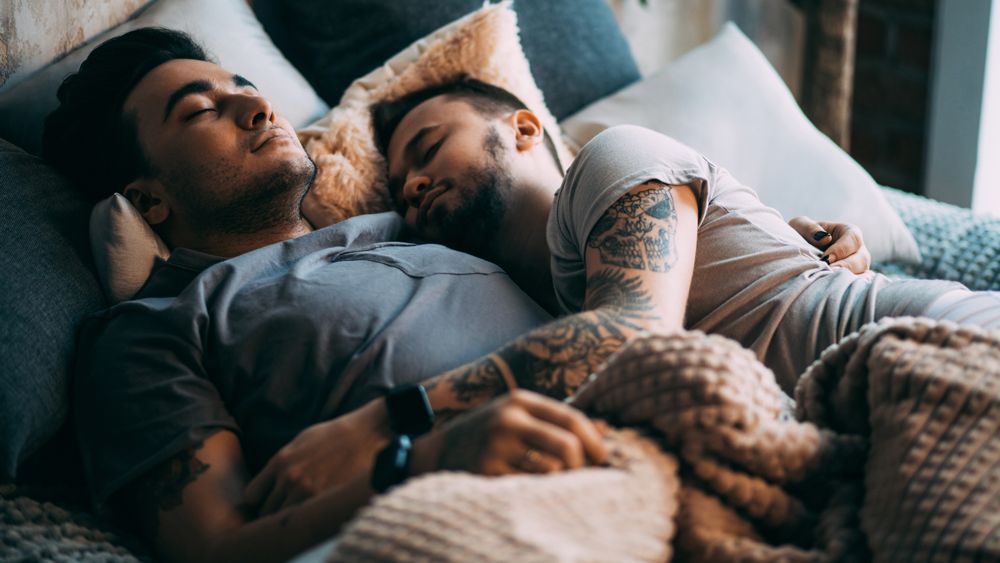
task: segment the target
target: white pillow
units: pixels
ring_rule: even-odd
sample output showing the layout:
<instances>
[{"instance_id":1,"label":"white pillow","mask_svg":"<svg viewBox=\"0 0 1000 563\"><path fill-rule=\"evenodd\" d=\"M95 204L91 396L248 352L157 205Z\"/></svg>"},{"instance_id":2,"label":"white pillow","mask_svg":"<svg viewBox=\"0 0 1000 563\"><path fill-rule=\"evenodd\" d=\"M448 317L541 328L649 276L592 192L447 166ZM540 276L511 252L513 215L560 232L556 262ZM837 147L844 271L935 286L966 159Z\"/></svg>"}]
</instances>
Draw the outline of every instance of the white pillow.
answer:
<instances>
[{"instance_id":1,"label":"white pillow","mask_svg":"<svg viewBox=\"0 0 1000 563\"><path fill-rule=\"evenodd\" d=\"M117 193L95 205L90 216L90 239L94 262L101 284L109 301L113 304L132 298L146 282L157 258L167 260L170 255L170 250L129 201L123 196Z\"/></svg>"},{"instance_id":2,"label":"white pillow","mask_svg":"<svg viewBox=\"0 0 1000 563\"><path fill-rule=\"evenodd\" d=\"M99 35L85 45L0 94L0 136L35 154L40 154L44 119L57 105L56 91L64 78L77 70L93 49L106 40L137 28L155 26L169 28L187 32L226 68L250 79L270 101L278 113L284 116L296 127L304 126L326 113L329 108L306 81L273 44L245 0L157 0L136 17Z\"/></svg>"},{"instance_id":3,"label":"white pillow","mask_svg":"<svg viewBox=\"0 0 1000 563\"><path fill-rule=\"evenodd\" d=\"M656 130L686 143L729 170L740 181L756 190L763 203L778 210L787 218L803 214L818 219L852 223L860 227L874 260L918 264L921 256L911 233L893 210L870 175L843 150L815 128L800 109L787 87L759 50L734 24L728 23L714 39L668 65L646 79L589 106L561 123L564 133L580 146L609 126L630 123Z\"/></svg>"}]
</instances>

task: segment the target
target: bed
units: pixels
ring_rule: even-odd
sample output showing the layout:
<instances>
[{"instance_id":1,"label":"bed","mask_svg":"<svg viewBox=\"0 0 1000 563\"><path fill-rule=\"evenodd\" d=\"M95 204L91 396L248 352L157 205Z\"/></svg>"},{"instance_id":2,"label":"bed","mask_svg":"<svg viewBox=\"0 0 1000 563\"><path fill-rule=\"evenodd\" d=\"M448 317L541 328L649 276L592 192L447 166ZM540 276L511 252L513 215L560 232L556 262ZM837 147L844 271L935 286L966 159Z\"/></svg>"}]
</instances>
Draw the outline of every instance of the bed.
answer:
<instances>
[{"instance_id":1,"label":"bed","mask_svg":"<svg viewBox=\"0 0 1000 563\"><path fill-rule=\"evenodd\" d=\"M201 3L190 0L119 0L97 8L80 2L45 14L26 0L0 6L0 33L4 38L0 59L0 138L0 201L4 289L0 317L0 429L3 444L0 491L0 561L77 560L126 561L153 559L147 546L89 510L83 474L73 438L68 400L75 327L83 316L108 304L87 240L89 207L57 174L32 155L39 147L38 107L52 103L53 91L46 92L38 76L64 74L73 54L61 63L55 60L108 29L192 20L199 31L220 37L213 48L228 67L232 56L241 56L245 74L268 73L282 105L296 108L295 124L304 128L335 106L354 81L398 51L447 22L479 7L476 1L419 2L401 8L388 1L353 1L330 6L317 1L292 3L262 0ZM648 114L644 84L669 84L693 59L654 77L641 77L603 0L534 3L517 0L523 47L541 92L570 149L615 120L649 120L725 163L746 158L712 136L684 138L685 126L670 115ZM877 250L875 268L895 276L952 279L975 289L1000 290L1000 220L879 185L869 179L845 201L869 201L876 195L900 225L884 227L887 210L862 220L878 227L866 232L866 238ZM804 118L794 116L794 135L811 135L805 144L823 153L823 166L834 167L851 180L865 174L832 151L836 140L846 139L856 1L797 1L810 23L803 107L828 138L801 128ZM748 49L732 32L696 56L732 62L728 49ZM773 106L773 76L760 76L760 115L789 114L788 106ZM815 217L850 220L838 210L821 206ZM761 175L747 160L745 171L739 177ZM776 195L762 194L764 201L781 209ZM791 195L788 208L801 204L802 196ZM23 100L41 100L25 110ZM715 107L690 109L715 112Z\"/></svg>"}]
</instances>

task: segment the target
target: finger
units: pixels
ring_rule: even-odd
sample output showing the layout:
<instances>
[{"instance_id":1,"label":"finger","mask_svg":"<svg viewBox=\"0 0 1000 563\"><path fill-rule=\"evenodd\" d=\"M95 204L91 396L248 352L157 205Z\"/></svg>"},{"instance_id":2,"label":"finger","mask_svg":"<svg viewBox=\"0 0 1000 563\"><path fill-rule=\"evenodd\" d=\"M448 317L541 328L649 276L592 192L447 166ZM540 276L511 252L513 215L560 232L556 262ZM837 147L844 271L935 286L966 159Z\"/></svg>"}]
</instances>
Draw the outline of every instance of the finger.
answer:
<instances>
[{"instance_id":1,"label":"finger","mask_svg":"<svg viewBox=\"0 0 1000 563\"><path fill-rule=\"evenodd\" d=\"M806 240L815 247L822 250L833 241L832 235L821 223L817 222L806 216L798 216L789 220L789 224L802 238Z\"/></svg>"},{"instance_id":2,"label":"finger","mask_svg":"<svg viewBox=\"0 0 1000 563\"><path fill-rule=\"evenodd\" d=\"M283 504L284 500L287 496L286 490L288 486L285 481L279 481L277 486L269 494L262 507L258 512L259 517L265 516L273 513Z\"/></svg>"},{"instance_id":3,"label":"finger","mask_svg":"<svg viewBox=\"0 0 1000 563\"><path fill-rule=\"evenodd\" d=\"M273 486L275 472L271 463L268 463L263 470L254 477L247 486L244 491L244 500L247 506L253 507L257 507L267 495Z\"/></svg>"},{"instance_id":4,"label":"finger","mask_svg":"<svg viewBox=\"0 0 1000 563\"><path fill-rule=\"evenodd\" d=\"M600 434L595 425L580 411L564 403L536 394L534 395L523 395L529 399L523 403L526 410L534 416L569 431L578 438L588 459L594 464L603 464L607 456L607 452Z\"/></svg>"},{"instance_id":5,"label":"finger","mask_svg":"<svg viewBox=\"0 0 1000 563\"><path fill-rule=\"evenodd\" d=\"M829 257L827 262L831 264L849 257L853 255L863 248L862 238L857 230L847 226L839 226L836 233L836 241L826 249L824 255Z\"/></svg>"},{"instance_id":6,"label":"finger","mask_svg":"<svg viewBox=\"0 0 1000 563\"><path fill-rule=\"evenodd\" d=\"M584 448L580 438L571 432L558 426L535 418L532 424L524 427L521 432L521 437L525 450L536 450L544 459L546 468L557 471L582 467L586 463Z\"/></svg>"},{"instance_id":7,"label":"finger","mask_svg":"<svg viewBox=\"0 0 1000 563\"><path fill-rule=\"evenodd\" d=\"M844 259L831 263L831 267L842 267L856 274L862 274L870 269L870 253L866 250L862 250L862 251L854 254Z\"/></svg>"},{"instance_id":8,"label":"finger","mask_svg":"<svg viewBox=\"0 0 1000 563\"><path fill-rule=\"evenodd\" d=\"M289 494L275 510L275 512L279 512L287 508L298 505L312 497L310 493L304 489L297 488L292 490Z\"/></svg>"},{"instance_id":9,"label":"finger","mask_svg":"<svg viewBox=\"0 0 1000 563\"><path fill-rule=\"evenodd\" d=\"M536 473L540 474L551 473L563 470L565 466L562 460L545 452L545 451L529 445L524 445L522 454L516 459L508 463L526 473Z\"/></svg>"}]
</instances>

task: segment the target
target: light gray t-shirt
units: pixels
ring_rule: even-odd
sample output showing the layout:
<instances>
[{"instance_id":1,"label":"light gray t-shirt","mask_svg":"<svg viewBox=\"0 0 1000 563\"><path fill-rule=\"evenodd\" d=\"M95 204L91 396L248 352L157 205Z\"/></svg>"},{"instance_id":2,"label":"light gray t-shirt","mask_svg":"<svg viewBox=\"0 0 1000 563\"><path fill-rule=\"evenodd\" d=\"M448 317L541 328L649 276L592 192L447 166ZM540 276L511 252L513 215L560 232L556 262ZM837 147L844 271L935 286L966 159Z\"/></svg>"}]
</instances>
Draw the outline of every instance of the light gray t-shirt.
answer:
<instances>
[{"instance_id":1,"label":"light gray t-shirt","mask_svg":"<svg viewBox=\"0 0 1000 563\"><path fill-rule=\"evenodd\" d=\"M176 249L168 262L159 264L137 297L92 316L82 328L75 385L76 421L84 463L93 493L99 502L147 470L222 428L238 433L248 466L255 472L280 448L306 427L354 409L398 384L421 381L483 356L550 319L497 265L438 245L416 245L396 242L403 221L395 212L362 216L226 260L189 250Z\"/></svg>"},{"instance_id":2,"label":"light gray t-shirt","mask_svg":"<svg viewBox=\"0 0 1000 563\"><path fill-rule=\"evenodd\" d=\"M780 385L790 394L800 373L828 346L867 322L886 316L921 315L934 298L958 284L923 280L894 281L872 271L859 276L819 261L821 254L790 227L778 212L762 204L754 191L696 151L664 135L636 126L617 126L604 131L585 145L568 171L555 200L547 229L554 289L564 312L580 311L586 291L584 252L589 233L606 210L632 187L653 180L674 185L687 184L693 187L699 208L696 257L684 327L731 337L750 349L774 371Z\"/></svg>"}]
</instances>

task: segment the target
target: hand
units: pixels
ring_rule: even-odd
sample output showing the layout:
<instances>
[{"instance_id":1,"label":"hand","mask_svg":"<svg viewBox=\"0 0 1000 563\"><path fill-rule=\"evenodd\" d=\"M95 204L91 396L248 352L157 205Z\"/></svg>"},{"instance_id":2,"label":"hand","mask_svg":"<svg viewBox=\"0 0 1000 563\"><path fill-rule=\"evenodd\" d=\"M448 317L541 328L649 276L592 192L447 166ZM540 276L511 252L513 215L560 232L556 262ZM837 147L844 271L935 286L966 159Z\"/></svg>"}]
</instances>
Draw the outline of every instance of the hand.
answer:
<instances>
[{"instance_id":1,"label":"hand","mask_svg":"<svg viewBox=\"0 0 1000 563\"><path fill-rule=\"evenodd\" d=\"M387 415L383 398L369 403L357 410L334 419L308 427L274 455L259 474L249 483L244 492L245 502L250 507L257 507L257 516L264 516L299 503L348 480L362 472L370 472L376 454L390 440Z\"/></svg>"},{"instance_id":2,"label":"hand","mask_svg":"<svg viewBox=\"0 0 1000 563\"><path fill-rule=\"evenodd\" d=\"M805 215L790 219L789 223L800 235L818 249L823 250L830 266L845 268L856 274L867 272L871 264L871 256L863 241L862 234L859 228L853 225L845 223L835 223L823 221L814 221ZM821 234L825 235L817 238Z\"/></svg>"},{"instance_id":3,"label":"hand","mask_svg":"<svg viewBox=\"0 0 1000 563\"><path fill-rule=\"evenodd\" d=\"M437 470L458 470L493 476L517 473L546 473L582 467L587 464L603 464L608 456L601 437L603 432L580 411L564 403L530 391L515 390L456 418L437 431L418 440L415 446L411 469L413 474Z\"/></svg>"}]
</instances>

